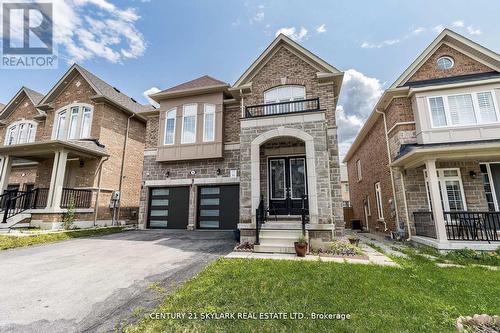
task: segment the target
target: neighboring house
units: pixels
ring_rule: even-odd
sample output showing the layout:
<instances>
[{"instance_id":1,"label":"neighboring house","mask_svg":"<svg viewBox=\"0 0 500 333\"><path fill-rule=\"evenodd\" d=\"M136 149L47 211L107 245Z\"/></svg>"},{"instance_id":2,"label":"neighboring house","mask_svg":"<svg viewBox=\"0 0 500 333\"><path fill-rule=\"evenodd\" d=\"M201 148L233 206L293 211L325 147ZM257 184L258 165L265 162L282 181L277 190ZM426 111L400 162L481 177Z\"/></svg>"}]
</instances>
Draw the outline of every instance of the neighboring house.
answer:
<instances>
[{"instance_id":1,"label":"neighboring house","mask_svg":"<svg viewBox=\"0 0 500 333\"><path fill-rule=\"evenodd\" d=\"M144 144L145 119L139 113L152 109L138 103L80 66L75 63L45 96L24 86L0 112L0 181L2 217L0 228L9 227L21 221L45 228L55 228L60 226L61 216L70 206L75 208L76 226L91 226L95 222L101 225L110 223L113 213L121 222L137 220ZM120 209L110 210L111 196L114 191L121 191Z\"/></svg>"},{"instance_id":2,"label":"neighboring house","mask_svg":"<svg viewBox=\"0 0 500 333\"><path fill-rule=\"evenodd\" d=\"M343 207L351 207L350 199L349 186L349 181L348 176L347 165L346 164L342 164L341 163L340 168L341 189L342 203Z\"/></svg>"},{"instance_id":3,"label":"neighboring house","mask_svg":"<svg viewBox=\"0 0 500 333\"><path fill-rule=\"evenodd\" d=\"M141 198L140 225L149 228L213 229L240 229L242 241L258 242L256 251L293 252L293 243L301 233L301 217L303 204L308 218L306 226L309 237L327 240L343 232L343 223L335 114L336 102L340 92L343 73L283 35L279 35L233 86L207 76L190 81L149 96L160 103L160 109L148 112L146 148L144 154L143 188Z\"/></svg>"},{"instance_id":4,"label":"neighboring house","mask_svg":"<svg viewBox=\"0 0 500 333\"><path fill-rule=\"evenodd\" d=\"M348 164L351 199L356 217L362 220L365 228L371 232L396 233L403 234L416 242L442 249L470 248L485 249L496 248L499 244L500 200L500 55L450 30L444 30L384 93L344 159Z\"/></svg>"}]
</instances>

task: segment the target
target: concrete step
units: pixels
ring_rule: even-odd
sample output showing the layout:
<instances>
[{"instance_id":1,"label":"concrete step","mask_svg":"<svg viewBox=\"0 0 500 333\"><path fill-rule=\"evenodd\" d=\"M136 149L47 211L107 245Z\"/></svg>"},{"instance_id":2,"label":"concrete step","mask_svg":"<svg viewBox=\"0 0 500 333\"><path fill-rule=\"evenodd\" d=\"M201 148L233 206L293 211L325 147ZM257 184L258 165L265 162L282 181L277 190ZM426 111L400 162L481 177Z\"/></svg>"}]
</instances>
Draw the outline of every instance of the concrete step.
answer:
<instances>
[{"instance_id":1,"label":"concrete step","mask_svg":"<svg viewBox=\"0 0 500 333\"><path fill-rule=\"evenodd\" d=\"M7 223L0 223L0 229L8 229L17 224L31 218L31 214L29 213L21 213L16 215L15 215L7 219ZM3 221L3 213L0 217Z\"/></svg>"},{"instance_id":2,"label":"concrete step","mask_svg":"<svg viewBox=\"0 0 500 333\"><path fill-rule=\"evenodd\" d=\"M295 250L293 246L291 247L287 246L275 245L255 245L254 248L254 252L269 253L295 253Z\"/></svg>"},{"instance_id":3,"label":"concrete step","mask_svg":"<svg viewBox=\"0 0 500 333\"><path fill-rule=\"evenodd\" d=\"M279 221L277 222L284 221L291 221L300 222L301 220L301 216L297 215L280 215L276 216L271 214L272 215L268 215L268 221Z\"/></svg>"},{"instance_id":4,"label":"concrete step","mask_svg":"<svg viewBox=\"0 0 500 333\"><path fill-rule=\"evenodd\" d=\"M261 225L261 230L268 229L291 230L301 230L302 228L302 224L297 222L294 222L284 221L282 222L267 222Z\"/></svg>"}]
</instances>

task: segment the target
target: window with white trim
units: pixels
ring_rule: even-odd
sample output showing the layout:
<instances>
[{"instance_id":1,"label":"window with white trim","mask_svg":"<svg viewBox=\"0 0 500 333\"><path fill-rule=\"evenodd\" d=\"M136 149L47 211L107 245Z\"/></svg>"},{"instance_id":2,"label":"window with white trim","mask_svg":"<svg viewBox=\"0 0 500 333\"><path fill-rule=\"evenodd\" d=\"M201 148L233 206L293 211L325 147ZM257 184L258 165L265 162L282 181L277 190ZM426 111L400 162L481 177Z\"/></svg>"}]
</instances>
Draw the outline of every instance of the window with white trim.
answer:
<instances>
[{"instance_id":1,"label":"window with white trim","mask_svg":"<svg viewBox=\"0 0 500 333\"><path fill-rule=\"evenodd\" d=\"M35 140L37 125L37 123L33 121L19 121L12 124L7 128L6 132L6 136L4 141L4 145L22 144L25 143L34 142Z\"/></svg>"},{"instance_id":2,"label":"window with white trim","mask_svg":"<svg viewBox=\"0 0 500 333\"><path fill-rule=\"evenodd\" d=\"M56 117L53 135L53 139L64 140L68 139L72 140L90 137L93 111L92 107L88 105L76 104L65 107L56 113Z\"/></svg>"},{"instance_id":3,"label":"window with white trim","mask_svg":"<svg viewBox=\"0 0 500 333\"><path fill-rule=\"evenodd\" d=\"M196 143L196 130L197 108L197 104L188 104L183 106L182 130L181 141L182 144L189 143Z\"/></svg>"},{"instance_id":4,"label":"window with white trim","mask_svg":"<svg viewBox=\"0 0 500 333\"><path fill-rule=\"evenodd\" d=\"M361 161L359 160L357 160L356 163L357 176L357 180L360 181L362 180L362 174Z\"/></svg>"},{"instance_id":5,"label":"window with white trim","mask_svg":"<svg viewBox=\"0 0 500 333\"><path fill-rule=\"evenodd\" d=\"M437 67L441 70L447 70L451 69L454 65L454 59L448 56L442 56L444 57L440 57L437 61Z\"/></svg>"},{"instance_id":6,"label":"window with white trim","mask_svg":"<svg viewBox=\"0 0 500 333\"><path fill-rule=\"evenodd\" d=\"M494 91L486 91L484 92L478 92L462 94L443 96L429 97L428 100L432 127L436 128L439 127L464 126L469 125L495 123L499 122L500 116Z\"/></svg>"},{"instance_id":7,"label":"window with white trim","mask_svg":"<svg viewBox=\"0 0 500 333\"><path fill-rule=\"evenodd\" d=\"M376 200L378 215L378 219L380 220L384 220L383 208L383 204L381 191L380 182L376 182L378 183L375 183L375 190Z\"/></svg>"},{"instance_id":8,"label":"window with white trim","mask_svg":"<svg viewBox=\"0 0 500 333\"><path fill-rule=\"evenodd\" d=\"M466 205L464 188L463 187L460 170L459 168L448 168L444 169L437 169L437 173L442 207L444 211L463 211L467 209ZM424 175L426 183L427 195L429 208L432 212L432 207L433 205L430 194L430 185L427 171L424 169Z\"/></svg>"},{"instance_id":9,"label":"window with white trim","mask_svg":"<svg viewBox=\"0 0 500 333\"><path fill-rule=\"evenodd\" d=\"M176 114L177 110L178 109L174 108L166 112L165 124L164 145L171 145L175 143L175 134Z\"/></svg>"},{"instance_id":10,"label":"window with white trim","mask_svg":"<svg viewBox=\"0 0 500 333\"><path fill-rule=\"evenodd\" d=\"M214 141L215 139L215 109L216 109L215 105L211 104L204 104L204 124L203 129L204 127L203 141L206 142Z\"/></svg>"},{"instance_id":11,"label":"window with white trim","mask_svg":"<svg viewBox=\"0 0 500 333\"><path fill-rule=\"evenodd\" d=\"M285 85L270 89L264 92L264 103L267 104L287 102L303 100L305 99L306 95L304 86L296 85ZM275 114L299 111L305 108L304 103L296 103L292 104L288 104L274 105L264 107L265 114Z\"/></svg>"}]
</instances>

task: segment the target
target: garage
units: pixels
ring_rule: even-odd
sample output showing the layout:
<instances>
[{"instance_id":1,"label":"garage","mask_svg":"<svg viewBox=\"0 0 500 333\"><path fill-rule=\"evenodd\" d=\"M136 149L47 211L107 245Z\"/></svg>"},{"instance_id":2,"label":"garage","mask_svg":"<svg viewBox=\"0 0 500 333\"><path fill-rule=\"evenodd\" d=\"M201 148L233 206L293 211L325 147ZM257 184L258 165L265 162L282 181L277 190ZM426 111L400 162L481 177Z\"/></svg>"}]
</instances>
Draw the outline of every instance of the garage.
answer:
<instances>
[{"instance_id":1,"label":"garage","mask_svg":"<svg viewBox=\"0 0 500 333\"><path fill-rule=\"evenodd\" d=\"M160 188L151 188L149 198L148 224L148 228L186 229L187 229L189 212L189 187L162 187Z\"/></svg>"},{"instance_id":2,"label":"garage","mask_svg":"<svg viewBox=\"0 0 500 333\"><path fill-rule=\"evenodd\" d=\"M213 229L232 230L237 228L237 224L239 220L239 185L225 185L223 186L207 186L199 187L198 192L198 200L197 229Z\"/></svg>"}]
</instances>

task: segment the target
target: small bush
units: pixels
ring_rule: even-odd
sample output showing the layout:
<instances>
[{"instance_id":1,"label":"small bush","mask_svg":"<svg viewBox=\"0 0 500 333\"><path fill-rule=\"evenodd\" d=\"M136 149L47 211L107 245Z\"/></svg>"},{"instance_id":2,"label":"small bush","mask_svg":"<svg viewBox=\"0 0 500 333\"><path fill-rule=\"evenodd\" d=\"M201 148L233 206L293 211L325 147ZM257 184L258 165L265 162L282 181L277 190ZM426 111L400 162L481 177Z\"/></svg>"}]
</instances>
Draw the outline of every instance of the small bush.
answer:
<instances>
[{"instance_id":1,"label":"small bush","mask_svg":"<svg viewBox=\"0 0 500 333\"><path fill-rule=\"evenodd\" d=\"M463 249L451 251L443 255L444 259L458 263L463 264L483 264L487 265L500 266L500 247L495 251L478 251L466 248L467 249Z\"/></svg>"},{"instance_id":2,"label":"small bush","mask_svg":"<svg viewBox=\"0 0 500 333\"><path fill-rule=\"evenodd\" d=\"M63 214L62 223L64 224L62 225L64 230L68 230L73 229L74 225L75 215L75 206L73 202L71 202L68 208L66 213Z\"/></svg>"}]
</instances>

